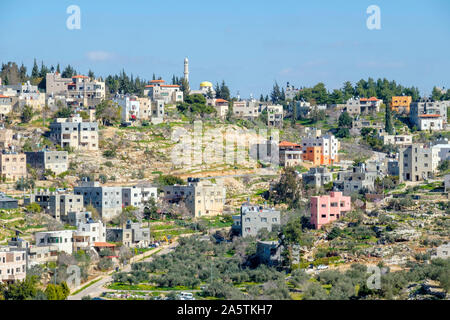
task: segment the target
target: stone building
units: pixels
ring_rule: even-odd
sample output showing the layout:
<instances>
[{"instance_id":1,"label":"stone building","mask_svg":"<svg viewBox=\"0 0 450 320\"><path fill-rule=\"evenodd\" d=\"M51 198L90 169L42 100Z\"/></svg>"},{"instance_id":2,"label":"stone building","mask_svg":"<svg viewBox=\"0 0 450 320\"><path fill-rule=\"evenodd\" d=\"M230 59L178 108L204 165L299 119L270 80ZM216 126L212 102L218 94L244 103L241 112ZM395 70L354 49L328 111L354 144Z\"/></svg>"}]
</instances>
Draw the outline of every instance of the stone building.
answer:
<instances>
[{"instance_id":1,"label":"stone building","mask_svg":"<svg viewBox=\"0 0 450 320\"><path fill-rule=\"evenodd\" d=\"M302 174L302 179L304 184L307 185L311 186L317 189L333 181L333 174L329 171L327 167L314 167L309 169L309 171Z\"/></svg>"},{"instance_id":2,"label":"stone building","mask_svg":"<svg viewBox=\"0 0 450 320\"><path fill-rule=\"evenodd\" d=\"M368 192L374 191L375 187L375 181L379 173L375 170L371 171L367 169L366 164L362 163L357 166L352 168L352 171L340 172L339 171L337 181L334 182L334 186L343 191L345 195L350 195L355 192L365 191Z\"/></svg>"},{"instance_id":3,"label":"stone building","mask_svg":"<svg viewBox=\"0 0 450 320\"><path fill-rule=\"evenodd\" d=\"M54 218L66 222L68 221L68 214L71 212L79 212L84 210L83 196L74 194L62 194L43 192L38 193L30 194L28 198L25 198L24 202L25 206L31 203L35 203L39 204L46 213L50 214Z\"/></svg>"},{"instance_id":4,"label":"stone building","mask_svg":"<svg viewBox=\"0 0 450 320\"><path fill-rule=\"evenodd\" d=\"M301 145L294 143L293 143L286 141L281 141L278 146L279 148L279 156L280 166L287 167L300 165L302 161L301 157L302 149Z\"/></svg>"},{"instance_id":5,"label":"stone building","mask_svg":"<svg viewBox=\"0 0 450 320\"><path fill-rule=\"evenodd\" d=\"M439 149L429 147L425 145L415 143L399 150L399 182L408 181L420 181L432 178L437 169L439 162Z\"/></svg>"},{"instance_id":6,"label":"stone building","mask_svg":"<svg viewBox=\"0 0 450 320\"><path fill-rule=\"evenodd\" d=\"M450 101L434 101L430 99L422 99L418 101L412 102L410 106L409 119L412 124L417 127L418 130L424 130L439 131L444 129L447 122L447 110L450 105Z\"/></svg>"},{"instance_id":7,"label":"stone building","mask_svg":"<svg viewBox=\"0 0 450 320\"><path fill-rule=\"evenodd\" d=\"M56 151L42 150L44 151L32 152L25 152L26 156L26 161L31 167L42 171L49 170L53 171L57 175L68 170L68 151Z\"/></svg>"},{"instance_id":8,"label":"stone building","mask_svg":"<svg viewBox=\"0 0 450 320\"><path fill-rule=\"evenodd\" d=\"M0 281L5 283L9 283L14 282L18 280L23 280L26 278L27 266L27 253L25 249L14 248L10 247L0 247Z\"/></svg>"},{"instance_id":9,"label":"stone building","mask_svg":"<svg viewBox=\"0 0 450 320\"><path fill-rule=\"evenodd\" d=\"M8 180L16 181L21 178L25 178L27 174L26 161L26 155L23 153L14 152L14 148L13 148L9 150L3 150L0 156L0 175L4 178Z\"/></svg>"},{"instance_id":10,"label":"stone building","mask_svg":"<svg viewBox=\"0 0 450 320\"><path fill-rule=\"evenodd\" d=\"M97 210L102 219L108 221L117 216L122 212L122 188L118 187L100 186L99 182L91 181L81 181L78 186L74 187L74 193L77 195L82 195L83 197L84 207L91 205Z\"/></svg>"},{"instance_id":11,"label":"stone building","mask_svg":"<svg viewBox=\"0 0 450 320\"><path fill-rule=\"evenodd\" d=\"M234 219L235 223L233 228L239 230L241 237L252 236L256 236L260 230L265 229L270 232L272 231L275 225L281 225L280 216L280 212L272 208L268 208L263 206L257 205L253 205L246 203L241 206L241 215Z\"/></svg>"},{"instance_id":12,"label":"stone building","mask_svg":"<svg viewBox=\"0 0 450 320\"><path fill-rule=\"evenodd\" d=\"M130 247L140 247L145 248L149 246L150 242L150 228L145 228L139 223L134 223L128 220L124 228L107 228L107 236L106 241L111 242L122 242L125 246Z\"/></svg>"},{"instance_id":13,"label":"stone building","mask_svg":"<svg viewBox=\"0 0 450 320\"><path fill-rule=\"evenodd\" d=\"M213 183L209 180L201 180L197 178L188 178L188 185L182 185L164 186L161 188L164 193L164 199L170 202L176 202L183 201L190 212L194 217L213 216L222 214L226 196L226 189L222 183Z\"/></svg>"},{"instance_id":14,"label":"stone building","mask_svg":"<svg viewBox=\"0 0 450 320\"><path fill-rule=\"evenodd\" d=\"M68 147L78 150L91 151L98 150L98 122L83 122L81 116L77 115L70 118L58 118L50 124L50 129L49 138L54 142L63 148Z\"/></svg>"}]
</instances>

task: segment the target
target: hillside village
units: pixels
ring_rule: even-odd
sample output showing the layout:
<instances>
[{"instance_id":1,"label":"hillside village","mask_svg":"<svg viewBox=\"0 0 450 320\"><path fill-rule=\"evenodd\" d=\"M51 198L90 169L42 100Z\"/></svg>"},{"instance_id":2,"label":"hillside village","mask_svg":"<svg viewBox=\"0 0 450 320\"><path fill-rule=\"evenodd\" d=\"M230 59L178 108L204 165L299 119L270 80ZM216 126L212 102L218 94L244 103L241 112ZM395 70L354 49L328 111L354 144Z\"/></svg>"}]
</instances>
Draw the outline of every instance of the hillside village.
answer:
<instances>
[{"instance_id":1,"label":"hillside village","mask_svg":"<svg viewBox=\"0 0 450 320\"><path fill-rule=\"evenodd\" d=\"M431 96L421 96L417 88L408 88L387 79L367 79L329 92L322 82L312 87L279 86L276 82L271 92L247 99L232 95L225 81L214 83L206 80L197 85L189 81L189 61L187 57L183 63L183 77L174 76L168 81L155 75L148 81L122 73L102 78L91 72L81 75L70 65L64 68L34 64L31 74L14 62L3 64L0 73L0 192L0 259L1 299L8 299L193 299L449 299L450 179L450 90L435 87ZM374 266L382 270L380 287L370 287L368 279ZM34 296L12 295L26 287L34 287ZM79 271L80 279L73 281L74 266Z\"/></svg>"}]
</instances>

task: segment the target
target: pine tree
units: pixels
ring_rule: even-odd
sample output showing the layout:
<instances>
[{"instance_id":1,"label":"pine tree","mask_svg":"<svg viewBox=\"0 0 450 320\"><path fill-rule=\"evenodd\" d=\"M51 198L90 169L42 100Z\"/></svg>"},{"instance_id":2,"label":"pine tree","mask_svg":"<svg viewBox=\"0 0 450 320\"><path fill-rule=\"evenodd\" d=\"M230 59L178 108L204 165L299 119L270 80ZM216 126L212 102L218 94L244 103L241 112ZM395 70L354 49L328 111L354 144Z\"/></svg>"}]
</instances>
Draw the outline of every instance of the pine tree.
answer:
<instances>
[{"instance_id":1,"label":"pine tree","mask_svg":"<svg viewBox=\"0 0 450 320\"><path fill-rule=\"evenodd\" d=\"M34 63L31 75L32 78L34 79L38 77L39 77L39 69L37 64L36 59L34 59Z\"/></svg>"},{"instance_id":2,"label":"pine tree","mask_svg":"<svg viewBox=\"0 0 450 320\"><path fill-rule=\"evenodd\" d=\"M56 72L61 73L60 68L60 64L58 63L57 65Z\"/></svg>"},{"instance_id":3,"label":"pine tree","mask_svg":"<svg viewBox=\"0 0 450 320\"><path fill-rule=\"evenodd\" d=\"M385 113L385 131L389 134L393 134L394 128L393 129L392 118L392 113L391 109L388 104L386 104Z\"/></svg>"}]
</instances>

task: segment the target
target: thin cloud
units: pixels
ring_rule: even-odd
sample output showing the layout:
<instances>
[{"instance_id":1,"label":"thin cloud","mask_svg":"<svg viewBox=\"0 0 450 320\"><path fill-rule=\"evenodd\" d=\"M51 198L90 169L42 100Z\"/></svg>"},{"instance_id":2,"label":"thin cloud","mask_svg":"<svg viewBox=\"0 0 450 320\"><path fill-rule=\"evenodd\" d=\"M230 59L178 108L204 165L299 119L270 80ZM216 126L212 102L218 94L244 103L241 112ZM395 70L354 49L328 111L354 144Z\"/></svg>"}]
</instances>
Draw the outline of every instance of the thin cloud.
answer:
<instances>
[{"instance_id":1,"label":"thin cloud","mask_svg":"<svg viewBox=\"0 0 450 320\"><path fill-rule=\"evenodd\" d=\"M112 53L104 51L89 51L91 52L87 52L86 56L90 61L99 62L106 61L114 59L115 55Z\"/></svg>"}]
</instances>

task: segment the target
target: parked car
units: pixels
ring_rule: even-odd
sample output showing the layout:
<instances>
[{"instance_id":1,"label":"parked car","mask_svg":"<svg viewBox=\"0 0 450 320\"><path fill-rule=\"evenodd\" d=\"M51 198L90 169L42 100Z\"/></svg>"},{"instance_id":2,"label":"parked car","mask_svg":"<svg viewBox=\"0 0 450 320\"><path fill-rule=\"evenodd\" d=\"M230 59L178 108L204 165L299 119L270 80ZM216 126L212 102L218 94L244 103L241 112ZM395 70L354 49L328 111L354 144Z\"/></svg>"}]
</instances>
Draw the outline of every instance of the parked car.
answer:
<instances>
[{"instance_id":1,"label":"parked car","mask_svg":"<svg viewBox=\"0 0 450 320\"><path fill-rule=\"evenodd\" d=\"M328 269L328 266L326 265L319 265L318 267L317 265L317 270L321 270Z\"/></svg>"},{"instance_id":2,"label":"parked car","mask_svg":"<svg viewBox=\"0 0 450 320\"><path fill-rule=\"evenodd\" d=\"M178 296L180 300L195 300L195 298L194 298L192 293L186 292L181 292Z\"/></svg>"}]
</instances>

